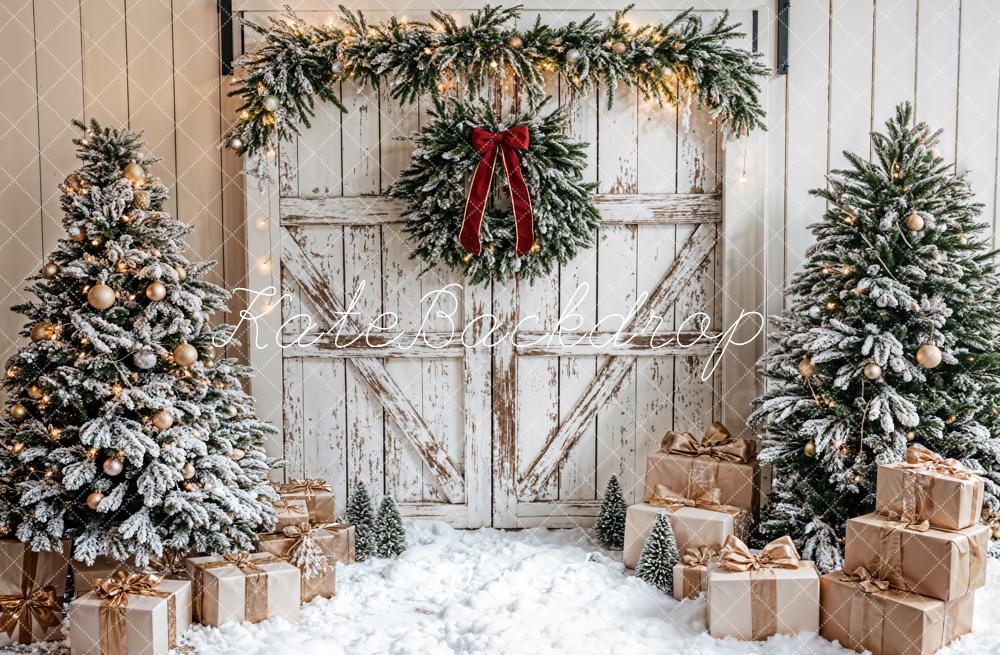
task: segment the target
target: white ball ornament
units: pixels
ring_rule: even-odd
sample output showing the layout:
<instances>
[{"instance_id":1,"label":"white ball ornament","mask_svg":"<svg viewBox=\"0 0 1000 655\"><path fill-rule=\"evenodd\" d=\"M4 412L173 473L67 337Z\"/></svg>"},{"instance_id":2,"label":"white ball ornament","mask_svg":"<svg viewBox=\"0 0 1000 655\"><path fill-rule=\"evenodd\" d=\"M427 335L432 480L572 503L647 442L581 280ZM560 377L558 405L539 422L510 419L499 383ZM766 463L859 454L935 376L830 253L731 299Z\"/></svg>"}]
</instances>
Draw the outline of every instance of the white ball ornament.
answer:
<instances>
[{"instance_id":1,"label":"white ball ornament","mask_svg":"<svg viewBox=\"0 0 1000 655\"><path fill-rule=\"evenodd\" d=\"M245 452L241 449L235 448L229 452L229 457L234 461L239 461L245 456Z\"/></svg>"},{"instance_id":2,"label":"white ball ornament","mask_svg":"<svg viewBox=\"0 0 1000 655\"><path fill-rule=\"evenodd\" d=\"M231 419L236 417L238 413L237 407L231 405L227 405L222 408L222 412L224 416Z\"/></svg>"},{"instance_id":3,"label":"white ball ornament","mask_svg":"<svg viewBox=\"0 0 1000 655\"><path fill-rule=\"evenodd\" d=\"M880 378L883 372L881 366L874 362L870 362L864 366L863 372L865 377L870 380L876 380Z\"/></svg>"},{"instance_id":4,"label":"white ball ornament","mask_svg":"<svg viewBox=\"0 0 1000 655\"><path fill-rule=\"evenodd\" d=\"M342 63L338 61L339 62L334 62L331 66L331 72L337 75L341 75L344 71L344 67Z\"/></svg>"},{"instance_id":5,"label":"white ball ornament","mask_svg":"<svg viewBox=\"0 0 1000 655\"><path fill-rule=\"evenodd\" d=\"M186 462L181 469L181 475L185 480L189 480L193 478L196 474L196 470L193 464L189 462Z\"/></svg>"},{"instance_id":6,"label":"white ball ornament","mask_svg":"<svg viewBox=\"0 0 1000 655\"><path fill-rule=\"evenodd\" d=\"M577 48L572 48L567 50L565 54L565 58L568 63L574 63L580 60L582 54Z\"/></svg>"},{"instance_id":7,"label":"white ball ornament","mask_svg":"<svg viewBox=\"0 0 1000 655\"><path fill-rule=\"evenodd\" d=\"M87 506L92 510L96 511L98 507L105 497L104 494L99 491L94 491L88 495L86 501Z\"/></svg>"},{"instance_id":8,"label":"white ball ornament","mask_svg":"<svg viewBox=\"0 0 1000 655\"><path fill-rule=\"evenodd\" d=\"M942 354L939 348L933 343L925 343L918 350L916 356L917 363L922 367L926 369L933 369L940 365L942 361Z\"/></svg>"},{"instance_id":9,"label":"white ball ornament","mask_svg":"<svg viewBox=\"0 0 1000 655\"><path fill-rule=\"evenodd\" d=\"M104 461L102 468L105 474L112 477L119 475L123 470L124 466L122 460L116 458L112 458Z\"/></svg>"},{"instance_id":10,"label":"white ball ornament","mask_svg":"<svg viewBox=\"0 0 1000 655\"><path fill-rule=\"evenodd\" d=\"M243 148L244 144L241 138L237 137L233 137L229 142L229 147L233 150L239 151Z\"/></svg>"},{"instance_id":11,"label":"white ball ornament","mask_svg":"<svg viewBox=\"0 0 1000 655\"><path fill-rule=\"evenodd\" d=\"M157 357L152 351L146 350L140 350L133 354L132 360L134 365L141 370L148 370L154 367L157 362Z\"/></svg>"},{"instance_id":12,"label":"white ball ornament","mask_svg":"<svg viewBox=\"0 0 1000 655\"><path fill-rule=\"evenodd\" d=\"M273 95L266 95L262 97L261 102L264 109L272 113L278 110L280 102L277 96Z\"/></svg>"}]
</instances>

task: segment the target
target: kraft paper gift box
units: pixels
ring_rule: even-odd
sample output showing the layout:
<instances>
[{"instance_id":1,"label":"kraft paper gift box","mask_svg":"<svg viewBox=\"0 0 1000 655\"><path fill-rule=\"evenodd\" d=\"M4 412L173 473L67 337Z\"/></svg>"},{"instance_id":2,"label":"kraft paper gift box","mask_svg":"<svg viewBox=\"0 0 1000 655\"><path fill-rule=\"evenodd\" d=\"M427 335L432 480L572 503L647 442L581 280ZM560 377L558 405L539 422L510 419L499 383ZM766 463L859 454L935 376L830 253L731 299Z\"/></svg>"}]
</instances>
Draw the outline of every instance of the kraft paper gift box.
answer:
<instances>
[{"instance_id":1,"label":"kraft paper gift box","mask_svg":"<svg viewBox=\"0 0 1000 655\"><path fill-rule=\"evenodd\" d=\"M876 511L890 516L903 518L907 523L918 523L925 520L933 527L955 530L961 530L978 522L983 505L984 481L956 460L943 458L922 446L915 445L908 447L905 462L888 465L880 465L877 472Z\"/></svg>"},{"instance_id":2,"label":"kraft paper gift box","mask_svg":"<svg viewBox=\"0 0 1000 655\"><path fill-rule=\"evenodd\" d=\"M330 486L326 481L318 479L301 479L281 484L278 488L281 498L286 501L300 500L306 503L308 511L308 522L316 524L335 522L335 497Z\"/></svg>"},{"instance_id":3,"label":"kraft paper gift box","mask_svg":"<svg viewBox=\"0 0 1000 655\"><path fill-rule=\"evenodd\" d=\"M663 485L690 497L713 487L721 490L721 503L748 510L755 516L759 514L760 496L760 470L755 457L756 443L751 440L733 437L722 424L714 422L700 440L685 432L668 432L662 440L661 451L647 457L644 499L651 498L657 485Z\"/></svg>"},{"instance_id":4,"label":"kraft paper gift box","mask_svg":"<svg viewBox=\"0 0 1000 655\"><path fill-rule=\"evenodd\" d=\"M277 521L273 532L281 532L285 527L298 525L309 522L309 511L305 499L290 499L282 497L281 499L273 503Z\"/></svg>"},{"instance_id":5,"label":"kraft paper gift box","mask_svg":"<svg viewBox=\"0 0 1000 655\"><path fill-rule=\"evenodd\" d=\"M704 546L719 548L729 535L746 536L751 522L750 512L712 502L717 496L710 493L697 499L682 499L661 487L649 502L632 505L627 509L623 559L626 568L634 569L657 516L660 512L668 512L679 551Z\"/></svg>"},{"instance_id":6,"label":"kraft paper gift box","mask_svg":"<svg viewBox=\"0 0 1000 655\"><path fill-rule=\"evenodd\" d=\"M0 540L0 636L0 647L16 643L25 644L62 638L60 628L70 552L70 541L64 541L62 551L33 552L26 544L16 540Z\"/></svg>"},{"instance_id":7,"label":"kraft paper gift box","mask_svg":"<svg viewBox=\"0 0 1000 655\"><path fill-rule=\"evenodd\" d=\"M986 560L990 527L979 525L957 531L947 531L928 528L925 524L907 525L878 514L870 514L848 520L846 530L844 570L853 571L861 567L876 573L897 588L946 601L956 599L984 585L986 581Z\"/></svg>"},{"instance_id":8,"label":"kraft paper gift box","mask_svg":"<svg viewBox=\"0 0 1000 655\"><path fill-rule=\"evenodd\" d=\"M329 598L336 594L336 562L353 563L355 555L355 526L336 524L313 525L304 523L297 526L289 526L279 533L261 535L259 542L260 549L282 559L299 568L302 574L301 583L301 602L306 603L318 597Z\"/></svg>"},{"instance_id":9,"label":"kraft paper gift box","mask_svg":"<svg viewBox=\"0 0 1000 655\"><path fill-rule=\"evenodd\" d=\"M104 580L91 591L70 603L70 642L72 655L165 655L176 647L178 639L191 622L192 590L190 581L160 579L156 574L129 574L119 570L111 578Z\"/></svg>"},{"instance_id":10,"label":"kraft paper gift box","mask_svg":"<svg viewBox=\"0 0 1000 655\"><path fill-rule=\"evenodd\" d=\"M742 541L731 536L720 551L719 562L709 567L707 588L708 600L707 621L709 633L716 638L732 637L744 640L763 640L777 634L793 634L818 631L820 610L819 577L812 562L801 560L790 538L786 536L771 542L758 553L751 552Z\"/></svg>"},{"instance_id":11,"label":"kraft paper gift box","mask_svg":"<svg viewBox=\"0 0 1000 655\"><path fill-rule=\"evenodd\" d=\"M270 553L244 553L190 558L186 560L193 584L193 607L195 620L203 624L217 627L225 623L246 621L253 623L276 617L284 618L293 623L298 622L300 598L300 570Z\"/></svg>"},{"instance_id":12,"label":"kraft paper gift box","mask_svg":"<svg viewBox=\"0 0 1000 655\"><path fill-rule=\"evenodd\" d=\"M91 582L97 579L106 579L111 577L116 571L121 570L127 573L137 573L142 571L136 566L132 557L124 560L117 560L107 555L101 555L96 557L92 564L87 564L83 562L74 560L70 564L73 576L75 596L80 597L92 590Z\"/></svg>"},{"instance_id":13,"label":"kraft paper gift box","mask_svg":"<svg viewBox=\"0 0 1000 655\"><path fill-rule=\"evenodd\" d=\"M821 636L856 651L869 651L874 655L930 655L957 638L971 631L974 606L974 592L949 601L939 600L893 588L884 580L876 580L866 569L860 569L851 574L839 571L822 576L820 580L821 606Z\"/></svg>"},{"instance_id":14,"label":"kraft paper gift box","mask_svg":"<svg viewBox=\"0 0 1000 655\"><path fill-rule=\"evenodd\" d=\"M673 597L679 601L685 598L694 599L707 591L708 573L709 566L718 560L718 550L709 547L685 548L678 562L673 568Z\"/></svg>"}]
</instances>

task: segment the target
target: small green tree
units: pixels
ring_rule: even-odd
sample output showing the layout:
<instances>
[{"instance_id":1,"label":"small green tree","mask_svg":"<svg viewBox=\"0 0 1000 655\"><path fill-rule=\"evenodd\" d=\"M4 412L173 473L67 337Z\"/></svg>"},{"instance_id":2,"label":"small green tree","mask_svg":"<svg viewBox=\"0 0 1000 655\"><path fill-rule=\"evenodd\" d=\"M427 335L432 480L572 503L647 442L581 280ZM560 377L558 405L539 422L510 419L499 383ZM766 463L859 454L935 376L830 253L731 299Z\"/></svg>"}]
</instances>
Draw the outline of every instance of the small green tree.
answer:
<instances>
[{"instance_id":1,"label":"small green tree","mask_svg":"<svg viewBox=\"0 0 1000 655\"><path fill-rule=\"evenodd\" d=\"M382 500L375 523L376 528L377 556L385 558L398 557L406 548L406 540L405 529L397 506L392 496L387 495Z\"/></svg>"},{"instance_id":2,"label":"small green tree","mask_svg":"<svg viewBox=\"0 0 1000 655\"><path fill-rule=\"evenodd\" d=\"M656 587L665 593L672 593L673 579L673 567L680 560L675 537L670 520L665 512L660 512L642 550L636 570L636 577Z\"/></svg>"},{"instance_id":3,"label":"small green tree","mask_svg":"<svg viewBox=\"0 0 1000 655\"><path fill-rule=\"evenodd\" d=\"M627 507L617 476L612 475L608 482L604 495L602 505L595 523L595 530L598 540L607 548L619 550L623 549Z\"/></svg>"},{"instance_id":4,"label":"small green tree","mask_svg":"<svg viewBox=\"0 0 1000 655\"><path fill-rule=\"evenodd\" d=\"M377 545L375 535L375 513L371 499L366 486L359 480L355 485L347 505L347 518L349 523L355 527L356 533L356 549L355 554L357 561L364 561L377 554Z\"/></svg>"}]
</instances>

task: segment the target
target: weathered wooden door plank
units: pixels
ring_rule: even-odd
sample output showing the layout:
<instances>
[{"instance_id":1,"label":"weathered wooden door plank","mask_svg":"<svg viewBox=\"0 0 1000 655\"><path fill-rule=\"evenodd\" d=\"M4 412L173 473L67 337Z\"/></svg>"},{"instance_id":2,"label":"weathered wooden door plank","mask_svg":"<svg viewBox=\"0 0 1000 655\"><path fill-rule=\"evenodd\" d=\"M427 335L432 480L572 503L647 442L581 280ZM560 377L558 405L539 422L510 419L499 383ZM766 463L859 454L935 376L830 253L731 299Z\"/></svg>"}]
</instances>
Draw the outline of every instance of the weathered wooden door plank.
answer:
<instances>
[{"instance_id":1,"label":"weathered wooden door plank","mask_svg":"<svg viewBox=\"0 0 1000 655\"><path fill-rule=\"evenodd\" d=\"M393 418L400 430L412 443L423 461L432 472L450 502L465 503L465 489L464 476L435 438L424 419L410 402L379 359L372 357L351 358L351 363L380 400L387 413ZM344 304L329 287L299 242L292 230L284 230L286 238L282 238L282 264L298 283L302 292L312 303L323 319L335 324L346 309Z\"/></svg>"},{"instance_id":2,"label":"weathered wooden door plank","mask_svg":"<svg viewBox=\"0 0 1000 655\"><path fill-rule=\"evenodd\" d=\"M611 358L599 372L568 416L554 432L542 450L532 462L519 484L519 500L533 500L539 487L555 473L563 459L568 455L598 411L614 394L635 363L635 357L624 356ZM628 324L627 330L641 332L647 329L653 315L661 315L673 304L688 281L711 252L717 241L717 228L713 225L702 225L696 227L653 293Z\"/></svg>"}]
</instances>

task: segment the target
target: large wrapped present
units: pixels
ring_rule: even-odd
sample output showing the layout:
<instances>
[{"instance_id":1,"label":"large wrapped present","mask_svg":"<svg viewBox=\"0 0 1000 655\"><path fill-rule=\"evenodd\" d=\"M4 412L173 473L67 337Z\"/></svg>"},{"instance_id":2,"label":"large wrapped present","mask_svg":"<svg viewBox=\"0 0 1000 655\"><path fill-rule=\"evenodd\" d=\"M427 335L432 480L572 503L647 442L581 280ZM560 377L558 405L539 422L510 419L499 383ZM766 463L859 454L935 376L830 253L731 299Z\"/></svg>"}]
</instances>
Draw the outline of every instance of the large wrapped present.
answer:
<instances>
[{"instance_id":1,"label":"large wrapped present","mask_svg":"<svg viewBox=\"0 0 1000 655\"><path fill-rule=\"evenodd\" d=\"M100 579L109 579L119 570L129 574L143 572L140 568L135 565L134 558L130 557L124 560L118 560L106 555L98 555L91 564L75 560L70 563L73 576L75 596L80 597L91 591L93 581Z\"/></svg>"},{"instance_id":2,"label":"large wrapped present","mask_svg":"<svg viewBox=\"0 0 1000 655\"><path fill-rule=\"evenodd\" d=\"M870 514L848 520L846 530L844 570L851 571L861 568L873 571L897 588L942 600L957 599L986 584L986 557L990 528L984 525L977 525L962 530L948 531L930 528L925 520L917 524L906 524L878 514Z\"/></svg>"},{"instance_id":3,"label":"large wrapped present","mask_svg":"<svg viewBox=\"0 0 1000 655\"><path fill-rule=\"evenodd\" d=\"M756 442L732 436L721 423L714 422L700 440L686 432L668 432L662 440L661 451L648 456L645 478L645 499L651 498L658 484L681 492L685 497L692 497L714 487L721 490L721 503L747 510L757 517L760 501L760 470L756 460Z\"/></svg>"},{"instance_id":4,"label":"large wrapped present","mask_svg":"<svg viewBox=\"0 0 1000 655\"><path fill-rule=\"evenodd\" d=\"M63 541L63 551L51 552L35 552L22 542L15 540L0 540L0 631L0 648L14 643L26 644L39 641L46 641L60 638L60 627L69 558L70 541Z\"/></svg>"},{"instance_id":5,"label":"large wrapped present","mask_svg":"<svg viewBox=\"0 0 1000 655\"><path fill-rule=\"evenodd\" d=\"M850 574L839 571L822 576L820 580L821 606L821 621L820 634L828 640L837 641L844 647L859 651L869 650L873 655L930 655L957 638L971 631L973 614L974 592L947 602L893 588L887 580L875 578L868 570L861 568Z\"/></svg>"},{"instance_id":6,"label":"large wrapped present","mask_svg":"<svg viewBox=\"0 0 1000 655\"><path fill-rule=\"evenodd\" d=\"M301 602L306 603L317 597L330 598L336 594L336 562L350 563L354 561L355 527L338 524L317 524L302 523L296 526L286 526L282 532L262 535L259 540L260 549L282 559L299 568L301 572Z\"/></svg>"},{"instance_id":7,"label":"large wrapped present","mask_svg":"<svg viewBox=\"0 0 1000 655\"><path fill-rule=\"evenodd\" d=\"M243 551L226 555L189 558L186 563L194 585L194 617L200 623L216 627L224 623L245 621L253 623L276 617L282 617L294 623L298 621L300 598L300 570L270 553L250 553Z\"/></svg>"},{"instance_id":8,"label":"large wrapped present","mask_svg":"<svg viewBox=\"0 0 1000 655\"><path fill-rule=\"evenodd\" d=\"M888 465L879 465L877 473L876 512L896 517L908 523L918 523L925 520L933 527L955 530L967 528L978 521L983 505L984 481L955 459L946 459L919 445L908 447L904 462Z\"/></svg>"},{"instance_id":9,"label":"large wrapped present","mask_svg":"<svg viewBox=\"0 0 1000 655\"><path fill-rule=\"evenodd\" d=\"M330 523L335 521L335 497L331 487L326 481L318 479L303 479L295 480L282 484L278 488L282 500L289 501L301 500L305 502L308 510L308 523Z\"/></svg>"},{"instance_id":10,"label":"large wrapped present","mask_svg":"<svg viewBox=\"0 0 1000 655\"><path fill-rule=\"evenodd\" d=\"M693 498L686 498L659 484L648 502L632 505L627 509L623 560L627 568L636 568L643 547L658 514L665 511L670 514L671 523L679 550L704 546L719 548L729 535L735 535L745 539L753 520L748 511L719 503L719 489L711 489Z\"/></svg>"},{"instance_id":11,"label":"large wrapped present","mask_svg":"<svg viewBox=\"0 0 1000 655\"><path fill-rule=\"evenodd\" d=\"M710 634L717 638L731 637L747 640L764 640L776 634L795 634L801 632L815 632L819 625L819 577L812 562L801 560L790 538L786 536L771 542L758 553L751 552L742 541L734 537L729 537L720 552L718 563L709 568L707 621Z\"/></svg>"},{"instance_id":12,"label":"large wrapped present","mask_svg":"<svg viewBox=\"0 0 1000 655\"><path fill-rule=\"evenodd\" d=\"M289 499L283 497L277 501L273 502L273 506L277 520L274 530L276 532L281 532L285 527L292 526L296 526L300 524L309 522L309 511L305 499Z\"/></svg>"},{"instance_id":13,"label":"large wrapped present","mask_svg":"<svg viewBox=\"0 0 1000 655\"><path fill-rule=\"evenodd\" d=\"M166 580L155 574L128 574L120 570L110 578L96 581L93 590L70 603L70 639L72 655L165 655L176 647L178 638L191 623L192 590L190 581Z\"/></svg>"},{"instance_id":14,"label":"large wrapped present","mask_svg":"<svg viewBox=\"0 0 1000 655\"><path fill-rule=\"evenodd\" d=\"M708 575L708 566L718 561L718 552L714 548L702 546L695 548L688 548L683 551L679 560L673 569L673 596L679 600L686 598L693 599L707 591Z\"/></svg>"}]
</instances>

